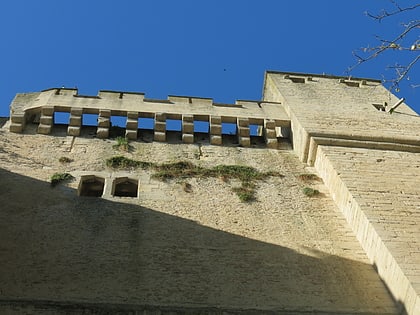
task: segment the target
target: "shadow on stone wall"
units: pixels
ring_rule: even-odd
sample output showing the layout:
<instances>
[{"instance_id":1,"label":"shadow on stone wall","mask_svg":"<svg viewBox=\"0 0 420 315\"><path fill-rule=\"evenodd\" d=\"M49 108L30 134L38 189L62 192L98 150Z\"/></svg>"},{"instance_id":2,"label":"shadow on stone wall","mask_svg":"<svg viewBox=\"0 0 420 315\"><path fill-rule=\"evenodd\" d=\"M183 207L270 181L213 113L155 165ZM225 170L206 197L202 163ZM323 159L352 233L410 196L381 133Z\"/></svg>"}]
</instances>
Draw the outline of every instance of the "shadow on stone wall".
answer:
<instances>
[{"instance_id":1,"label":"shadow on stone wall","mask_svg":"<svg viewBox=\"0 0 420 315\"><path fill-rule=\"evenodd\" d=\"M246 238L203 226L195 222L142 207L98 198L77 197L75 191L63 186L52 189L48 183L0 169L0 309L15 315L23 310L30 314L127 314L136 311L146 310L145 314L168 314L172 312L200 314L235 314L239 312L250 314L292 314L303 312L322 314L394 314L393 304L384 287L369 265L311 250L304 255L291 249Z\"/></svg>"}]
</instances>

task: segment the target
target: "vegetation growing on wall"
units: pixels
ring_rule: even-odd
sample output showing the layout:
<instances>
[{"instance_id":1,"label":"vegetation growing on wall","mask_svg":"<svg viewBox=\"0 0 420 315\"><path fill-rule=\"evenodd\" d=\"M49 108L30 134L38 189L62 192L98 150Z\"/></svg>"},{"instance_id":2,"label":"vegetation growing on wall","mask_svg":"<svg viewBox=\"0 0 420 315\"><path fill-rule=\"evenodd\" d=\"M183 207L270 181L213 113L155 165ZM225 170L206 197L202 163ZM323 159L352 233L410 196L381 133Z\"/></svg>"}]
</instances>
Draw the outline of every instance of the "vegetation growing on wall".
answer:
<instances>
[{"instance_id":1,"label":"vegetation growing on wall","mask_svg":"<svg viewBox=\"0 0 420 315\"><path fill-rule=\"evenodd\" d=\"M148 162L132 160L122 156L116 156L106 160L106 166L117 169L133 169L137 168L146 169L150 169L154 171L151 177L164 181L174 179L181 179L195 177L205 178L214 177L219 177L225 182L234 179L241 181L241 186L232 189L243 202L249 202L255 200L255 195L257 186L255 182L259 180L263 180L271 176L280 177L284 176L277 172L261 172L252 167L237 165L218 165L212 168L207 168L195 165L186 161L182 161L171 163L160 164Z\"/></svg>"},{"instance_id":2,"label":"vegetation growing on wall","mask_svg":"<svg viewBox=\"0 0 420 315\"><path fill-rule=\"evenodd\" d=\"M128 151L129 149L129 145L128 140L124 137L119 136L117 137L116 138L117 144L116 144L112 147L121 151Z\"/></svg>"},{"instance_id":3,"label":"vegetation growing on wall","mask_svg":"<svg viewBox=\"0 0 420 315\"><path fill-rule=\"evenodd\" d=\"M51 180L50 182L52 187L54 187L60 183L64 181L70 180L74 178L71 174L67 173L56 173L51 176Z\"/></svg>"},{"instance_id":4,"label":"vegetation growing on wall","mask_svg":"<svg viewBox=\"0 0 420 315\"><path fill-rule=\"evenodd\" d=\"M303 190L302 190L305 195L309 197L312 197L320 194L319 190L311 188L312 187L304 187Z\"/></svg>"}]
</instances>

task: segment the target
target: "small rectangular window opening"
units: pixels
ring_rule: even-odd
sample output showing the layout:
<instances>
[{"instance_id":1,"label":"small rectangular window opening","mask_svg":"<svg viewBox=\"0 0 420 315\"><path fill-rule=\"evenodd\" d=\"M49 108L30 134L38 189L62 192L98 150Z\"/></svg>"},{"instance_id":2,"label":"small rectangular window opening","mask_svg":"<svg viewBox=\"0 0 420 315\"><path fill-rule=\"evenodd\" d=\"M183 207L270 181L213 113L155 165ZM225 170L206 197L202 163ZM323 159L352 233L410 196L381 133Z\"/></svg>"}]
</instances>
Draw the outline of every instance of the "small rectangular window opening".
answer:
<instances>
[{"instance_id":1,"label":"small rectangular window opening","mask_svg":"<svg viewBox=\"0 0 420 315\"><path fill-rule=\"evenodd\" d=\"M111 116L110 119L110 138L123 137L125 137L125 133L127 117L125 116Z\"/></svg>"},{"instance_id":2,"label":"small rectangular window opening","mask_svg":"<svg viewBox=\"0 0 420 315\"><path fill-rule=\"evenodd\" d=\"M153 130L154 128L154 122L155 122L154 118L144 118L142 117L138 119L138 128L140 129L144 129Z\"/></svg>"},{"instance_id":3,"label":"small rectangular window opening","mask_svg":"<svg viewBox=\"0 0 420 315\"><path fill-rule=\"evenodd\" d=\"M182 129L182 124L181 120L169 119L167 119L166 122L166 130L169 131L181 131Z\"/></svg>"},{"instance_id":4,"label":"small rectangular window opening","mask_svg":"<svg viewBox=\"0 0 420 315\"><path fill-rule=\"evenodd\" d=\"M67 125L69 124L70 117L70 113L68 112L54 112L54 124L58 124Z\"/></svg>"},{"instance_id":5,"label":"small rectangular window opening","mask_svg":"<svg viewBox=\"0 0 420 315\"><path fill-rule=\"evenodd\" d=\"M118 127L125 128L126 126L127 117L125 116L111 116L110 121L112 126Z\"/></svg>"},{"instance_id":6,"label":"small rectangular window opening","mask_svg":"<svg viewBox=\"0 0 420 315\"><path fill-rule=\"evenodd\" d=\"M83 114L82 117L82 125L85 126L97 126L98 124L98 114Z\"/></svg>"},{"instance_id":7,"label":"small rectangular window opening","mask_svg":"<svg viewBox=\"0 0 420 315\"><path fill-rule=\"evenodd\" d=\"M250 136L261 136L262 134L262 126L260 125L250 124L249 127L250 132Z\"/></svg>"},{"instance_id":8,"label":"small rectangular window opening","mask_svg":"<svg viewBox=\"0 0 420 315\"><path fill-rule=\"evenodd\" d=\"M195 121L193 122L194 126L194 132L197 133L209 133L209 122L207 121Z\"/></svg>"},{"instance_id":9,"label":"small rectangular window opening","mask_svg":"<svg viewBox=\"0 0 420 315\"><path fill-rule=\"evenodd\" d=\"M138 182L135 180L127 178L120 178L115 181L115 183L113 195L119 197L137 197L138 193Z\"/></svg>"},{"instance_id":10,"label":"small rectangular window opening","mask_svg":"<svg viewBox=\"0 0 420 315\"><path fill-rule=\"evenodd\" d=\"M376 110L381 111L385 111L385 106L381 104L373 104L373 106L374 106Z\"/></svg>"},{"instance_id":11,"label":"small rectangular window opening","mask_svg":"<svg viewBox=\"0 0 420 315\"><path fill-rule=\"evenodd\" d=\"M81 196L96 197L101 197L103 194L104 188L104 184L105 180L103 178L94 176L83 176L81 180L79 187L79 195Z\"/></svg>"},{"instance_id":12,"label":"small rectangular window opening","mask_svg":"<svg viewBox=\"0 0 420 315\"><path fill-rule=\"evenodd\" d=\"M237 133L237 127L236 123L228 123L222 122L222 135L236 135Z\"/></svg>"}]
</instances>

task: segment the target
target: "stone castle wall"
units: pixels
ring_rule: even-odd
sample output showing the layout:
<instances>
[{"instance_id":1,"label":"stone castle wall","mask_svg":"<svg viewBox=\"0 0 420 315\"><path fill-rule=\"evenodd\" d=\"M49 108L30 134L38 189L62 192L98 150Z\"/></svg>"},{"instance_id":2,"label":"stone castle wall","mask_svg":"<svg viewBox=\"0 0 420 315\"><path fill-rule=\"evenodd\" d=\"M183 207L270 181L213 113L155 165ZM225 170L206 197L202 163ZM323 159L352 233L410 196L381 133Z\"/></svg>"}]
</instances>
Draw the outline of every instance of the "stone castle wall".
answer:
<instances>
[{"instance_id":1,"label":"stone castle wall","mask_svg":"<svg viewBox=\"0 0 420 315\"><path fill-rule=\"evenodd\" d=\"M358 79L349 80L319 76L313 78L308 75L295 75L301 82L293 82L290 75L282 73L267 73L266 81L267 100L282 102L290 115L294 149L302 161L314 166L327 186L334 200L345 216L369 258L396 299L402 303L409 314L420 314L420 232L419 228L420 202L420 117L404 104L391 114L385 110L378 110L379 104L385 109L397 103L398 99L377 82Z\"/></svg>"},{"instance_id":2,"label":"stone castle wall","mask_svg":"<svg viewBox=\"0 0 420 315\"><path fill-rule=\"evenodd\" d=\"M6 246L3 250L11 259L0 262L5 269L2 281L9 284L2 293L3 307L33 307L36 303L47 310L61 310L69 305L77 305L94 313L104 309L131 307L129 312L172 310L209 313L242 312L298 314L304 312L346 314L393 314L399 311L420 315L420 236L419 231L420 197L420 129L419 116L403 103L390 114L389 109L399 101L375 80L274 72L268 72L265 77L263 102L238 101L231 105L213 103L211 99L169 96L168 100L149 100L140 93L102 91L96 96L80 96L74 89L52 89L37 93L19 94L12 103L11 120L0 133L5 144L2 150L3 189L17 197L8 199L2 229ZM189 160L206 167L222 164L249 165L265 171L281 171L285 177L269 179L258 184L257 202L243 205L227 187L235 187L236 181L225 183L219 179L188 178L191 189L185 190L184 181L159 182L153 179L149 171L108 169L104 163L105 159L118 154L110 137L110 116L126 116L125 136L132 140L130 151L123 153L127 157L154 162ZM82 179L92 175L104 178L105 192L100 199L78 196ZM138 196L134 198L113 197L113 186L120 178L130 178L138 183ZM52 197L44 182L56 171L70 172L77 179L66 186L59 186ZM221 130L223 123L236 123L234 146L225 142ZM139 118L154 118L152 136L145 141L146 131L139 129ZM168 119L180 120L182 126L174 141L169 141ZM54 126L54 112L70 112L68 126ZM194 132L194 121L208 122L208 139L200 137ZM299 173L317 172L323 182L301 182ZM83 114L98 114L97 126L83 127ZM301 193L305 185L321 190L320 197L309 198ZM57 162L63 154L74 160L66 166ZM19 198L22 181L30 188ZM251 135L250 125L256 126L259 134ZM22 257L11 254L25 247Z\"/></svg>"}]
</instances>

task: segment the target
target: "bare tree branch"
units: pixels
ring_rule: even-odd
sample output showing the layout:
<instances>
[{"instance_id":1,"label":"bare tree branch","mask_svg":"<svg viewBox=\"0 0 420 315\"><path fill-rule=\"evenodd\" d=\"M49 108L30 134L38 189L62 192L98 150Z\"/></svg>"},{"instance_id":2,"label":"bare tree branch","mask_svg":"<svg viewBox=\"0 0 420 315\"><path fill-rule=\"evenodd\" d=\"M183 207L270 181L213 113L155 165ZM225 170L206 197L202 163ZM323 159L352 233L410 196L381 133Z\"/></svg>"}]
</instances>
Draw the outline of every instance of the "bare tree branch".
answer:
<instances>
[{"instance_id":1,"label":"bare tree branch","mask_svg":"<svg viewBox=\"0 0 420 315\"><path fill-rule=\"evenodd\" d=\"M390 2L392 2L396 8L396 10L389 12L385 10L381 10L379 14L372 14L367 11L364 13L369 17L377 20L380 22L385 18L399 14L408 11L413 10L419 7L420 7L420 4L416 4L408 7L403 7L399 6L397 2L394 0L390 0Z\"/></svg>"},{"instance_id":2,"label":"bare tree branch","mask_svg":"<svg viewBox=\"0 0 420 315\"><path fill-rule=\"evenodd\" d=\"M349 73L362 64L369 62L379 57L388 51L394 51L403 54L404 58L407 58L408 54L413 56L408 58L409 62L401 65L397 63L393 66L387 67L395 70L395 75L390 79L384 79L383 82L390 86L391 90L399 91L399 85L402 80L409 78L408 75L410 71L412 71L420 59L420 36L415 37L417 31L420 30L420 20L416 19L409 22L402 23L403 28L402 32L393 38L389 39L376 36L378 43L377 45L373 46L364 47L358 50L353 51L353 55L356 59L356 63L352 66L348 68L347 73ZM396 0L389 0L394 5L395 9L391 11L381 10L379 14L373 14L366 12L367 16L380 22L385 18L396 15L403 15L403 13L420 8L420 4L416 4L406 7L401 7ZM415 87L420 86L417 84L411 84Z\"/></svg>"}]
</instances>

